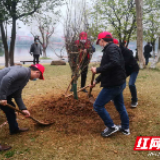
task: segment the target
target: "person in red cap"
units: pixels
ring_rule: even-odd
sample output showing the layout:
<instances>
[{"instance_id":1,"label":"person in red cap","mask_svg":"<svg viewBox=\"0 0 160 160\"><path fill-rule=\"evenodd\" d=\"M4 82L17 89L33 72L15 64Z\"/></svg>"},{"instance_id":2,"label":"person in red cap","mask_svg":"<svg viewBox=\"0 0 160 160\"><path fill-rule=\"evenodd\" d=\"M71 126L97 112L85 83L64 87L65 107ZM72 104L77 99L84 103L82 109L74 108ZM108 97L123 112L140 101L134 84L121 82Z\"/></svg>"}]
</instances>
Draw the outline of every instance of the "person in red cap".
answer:
<instances>
[{"instance_id":1,"label":"person in red cap","mask_svg":"<svg viewBox=\"0 0 160 160\"><path fill-rule=\"evenodd\" d=\"M7 103L12 105L12 106L16 107L13 101L12 100L13 97L15 101L20 110L26 115L26 118L30 117L30 113L27 109L24 103L23 104L22 96L21 96L23 88L25 87L29 80L35 80L38 78L44 80L43 74L45 70L44 66L40 64L35 64L37 65L32 65L28 68L20 66L13 66L5 68L1 70L0 71L0 109L3 110L6 116L9 125L10 135L22 132L28 131L28 128L19 128L16 118L16 115L14 110L10 108L6 107ZM0 145L0 151L5 150L6 150L6 146L4 146ZM8 149L12 148L8 146Z\"/></svg>"},{"instance_id":2,"label":"person in red cap","mask_svg":"<svg viewBox=\"0 0 160 160\"><path fill-rule=\"evenodd\" d=\"M116 39L113 40L113 41L118 47L119 46L121 50L125 61L125 68L127 76L127 77L130 76L129 83L129 87L132 98L131 99L131 106L132 108L136 108L138 104L137 92L136 85L135 86L136 81L139 71L139 66L136 60L133 56L133 54L132 50L129 50L126 46L126 42L121 43L120 46L119 45L119 41Z\"/></svg>"},{"instance_id":3,"label":"person in red cap","mask_svg":"<svg viewBox=\"0 0 160 160\"><path fill-rule=\"evenodd\" d=\"M103 121L106 127L102 133L100 134L104 137L107 137L120 130L123 134L128 135L130 134L129 125L129 118L124 104L123 93L124 88L125 90L126 84L126 80L125 65L123 56L119 47L114 44L112 34L109 32L103 32L98 35L97 44L98 44L104 48L103 50L103 54L101 62L100 67L96 68L97 67L92 67L91 70L94 74L100 74L96 79L91 87L95 87L97 83L101 82L101 87L104 87L103 88L99 94L93 106L94 106L94 110L96 111ZM121 125L115 125L109 114L105 108L105 105L111 100L113 101L116 109L119 112L121 121Z\"/></svg>"},{"instance_id":4,"label":"person in red cap","mask_svg":"<svg viewBox=\"0 0 160 160\"><path fill-rule=\"evenodd\" d=\"M90 39L89 41L88 36L86 32L81 32L79 35L79 40L76 40L75 43L78 48L79 54L80 52L79 58L79 62L82 61L81 70L81 88L85 87L87 77L88 69L89 61L90 63L91 53L92 55L94 51L95 53L95 50L93 46L91 44ZM84 88L83 92L87 92ZM70 91L73 91L72 86ZM73 77L73 74L72 75Z\"/></svg>"}]
</instances>

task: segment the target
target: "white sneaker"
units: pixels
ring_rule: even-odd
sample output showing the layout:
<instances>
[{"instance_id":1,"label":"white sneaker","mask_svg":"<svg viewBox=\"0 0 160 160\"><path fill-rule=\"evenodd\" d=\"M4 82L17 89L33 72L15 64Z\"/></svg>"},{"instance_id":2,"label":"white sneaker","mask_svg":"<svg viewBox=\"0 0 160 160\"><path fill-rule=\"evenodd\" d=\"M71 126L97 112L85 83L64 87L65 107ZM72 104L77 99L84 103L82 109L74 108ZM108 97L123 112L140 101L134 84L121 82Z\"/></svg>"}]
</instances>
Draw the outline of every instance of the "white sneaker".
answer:
<instances>
[{"instance_id":1,"label":"white sneaker","mask_svg":"<svg viewBox=\"0 0 160 160\"><path fill-rule=\"evenodd\" d=\"M119 131L120 131L125 135L130 135L130 129L123 129L121 125L117 125L119 129Z\"/></svg>"},{"instance_id":2,"label":"white sneaker","mask_svg":"<svg viewBox=\"0 0 160 160\"><path fill-rule=\"evenodd\" d=\"M133 102L131 103L131 107L136 108L138 104L138 100L137 102Z\"/></svg>"}]
</instances>

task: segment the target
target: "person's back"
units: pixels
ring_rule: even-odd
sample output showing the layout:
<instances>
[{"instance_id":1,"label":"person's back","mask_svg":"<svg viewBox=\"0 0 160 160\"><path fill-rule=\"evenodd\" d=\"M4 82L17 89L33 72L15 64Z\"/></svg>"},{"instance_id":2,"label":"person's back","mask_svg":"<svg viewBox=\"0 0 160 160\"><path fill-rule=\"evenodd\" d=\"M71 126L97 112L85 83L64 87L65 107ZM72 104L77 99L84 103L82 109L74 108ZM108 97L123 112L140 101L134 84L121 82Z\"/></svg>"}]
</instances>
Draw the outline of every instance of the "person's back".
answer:
<instances>
[{"instance_id":1,"label":"person's back","mask_svg":"<svg viewBox=\"0 0 160 160\"><path fill-rule=\"evenodd\" d=\"M146 60L146 65L148 65L149 61L149 59L151 56L150 52L152 52L152 47L149 42L144 46L144 56Z\"/></svg>"},{"instance_id":2,"label":"person's back","mask_svg":"<svg viewBox=\"0 0 160 160\"><path fill-rule=\"evenodd\" d=\"M9 96L14 93L18 90L23 88L27 83L29 81L30 75L30 69L25 67L19 66L14 66L6 68L5 68L1 70L0 71L0 92L1 90L0 95L0 99L6 99L7 96ZM6 89L8 85L8 90L6 90Z\"/></svg>"},{"instance_id":3,"label":"person's back","mask_svg":"<svg viewBox=\"0 0 160 160\"><path fill-rule=\"evenodd\" d=\"M125 67L127 76L128 76L132 73L136 71L139 71L139 66L136 60L133 55L133 52L127 48L121 45L120 47L125 61Z\"/></svg>"},{"instance_id":4,"label":"person's back","mask_svg":"<svg viewBox=\"0 0 160 160\"><path fill-rule=\"evenodd\" d=\"M150 46L149 42L146 46L145 44L144 51L146 53L150 53L152 50L152 46Z\"/></svg>"}]
</instances>

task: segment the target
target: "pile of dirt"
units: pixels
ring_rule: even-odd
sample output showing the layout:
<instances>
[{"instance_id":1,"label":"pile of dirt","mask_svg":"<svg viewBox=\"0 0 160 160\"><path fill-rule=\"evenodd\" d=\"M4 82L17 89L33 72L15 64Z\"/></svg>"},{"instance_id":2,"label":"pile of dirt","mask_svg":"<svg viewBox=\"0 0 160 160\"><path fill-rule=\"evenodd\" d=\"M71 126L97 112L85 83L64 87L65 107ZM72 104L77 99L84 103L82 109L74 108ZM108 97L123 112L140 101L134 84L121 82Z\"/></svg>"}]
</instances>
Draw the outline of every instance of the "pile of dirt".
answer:
<instances>
[{"instance_id":1,"label":"pile of dirt","mask_svg":"<svg viewBox=\"0 0 160 160\"><path fill-rule=\"evenodd\" d=\"M55 121L55 124L52 125L56 128L53 128L59 132L64 132L67 134L92 134L101 132L104 127L104 125L102 121L97 114L93 109L93 105L86 97L82 97L77 100L73 98L58 97L56 98L53 96L45 98L44 97L30 109L31 113L35 118L40 119L44 121ZM107 110L110 114L113 119L115 124L120 124L120 119L119 115L114 106L113 102L111 102L106 105ZM128 106L126 106L127 108L130 119L130 121L134 121L136 117L134 111Z\"/></svg>"}]
</instances>

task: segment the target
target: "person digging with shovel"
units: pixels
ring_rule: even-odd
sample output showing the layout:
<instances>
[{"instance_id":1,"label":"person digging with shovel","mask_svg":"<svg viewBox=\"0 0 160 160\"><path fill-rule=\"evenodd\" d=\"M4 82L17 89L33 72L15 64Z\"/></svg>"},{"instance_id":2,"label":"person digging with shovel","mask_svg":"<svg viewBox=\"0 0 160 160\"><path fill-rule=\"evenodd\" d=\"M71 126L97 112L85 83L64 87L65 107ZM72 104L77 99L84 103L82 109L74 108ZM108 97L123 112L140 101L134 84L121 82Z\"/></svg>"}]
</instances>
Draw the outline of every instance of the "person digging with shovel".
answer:
<instances>
[{"instance_id":1,"label":"person digging with shovel","mask_svg":"<svg viewBox=\"0 0 160 160\"><path fill-rule=\"evenodd\" d=\"M94 106L94 110L96 111L103 121L106 127L102 133L100 134L104 137L107 137L120 130L123 134L128 135L130 134L129 125L129 118L124 104L123 93L124 88L125 90L126 84L126 76L123 56L119 47L114 44L112 34L108 32L103 32L98 35L97 44L98 44L104 48L102 52L103 52L103 54L101 62L100 67L96 68L97 67L92 67L91 70L93 74L100 74L96 79L91 87L95 87L97 83L101 82L101 87L104 87L103 88L99 94L93 106ZM105 104L107 104L111 99L114 103L116 110L119 112L121 121L121 125L115 125L109 114L105 108Z\"/></svg>"},{"instance_id":2,"label":"person digging with shovel","mask_svg":"<svg viewBox=\"0 0 160 160\"><path fill-rule=\"evenodd\" d=\"M28 131L30 129L26 128L19 128L16 118L16 115L14 110L6 106L9 104L15 107L16 107L13 101L12 102L12 98L14 98L20 110L24 113L26 118L30 117L30 113L27 109L23 101L21 96L23 88L25 87L29 80L33 80L34 81L38 78L44 80L43 74L45 69L44 66L40 64L35 64L37 65L32 65L28 68L20 66L14 66L5 68L1 70L0 71L0 109L4 111L5 115L6 115L9 126L10 133L11 135L16 134L22 132ZM0 145L0 151L6 150L11 148L10 146L6 147L7 146Z\"/></svg>"}]
</instances>

